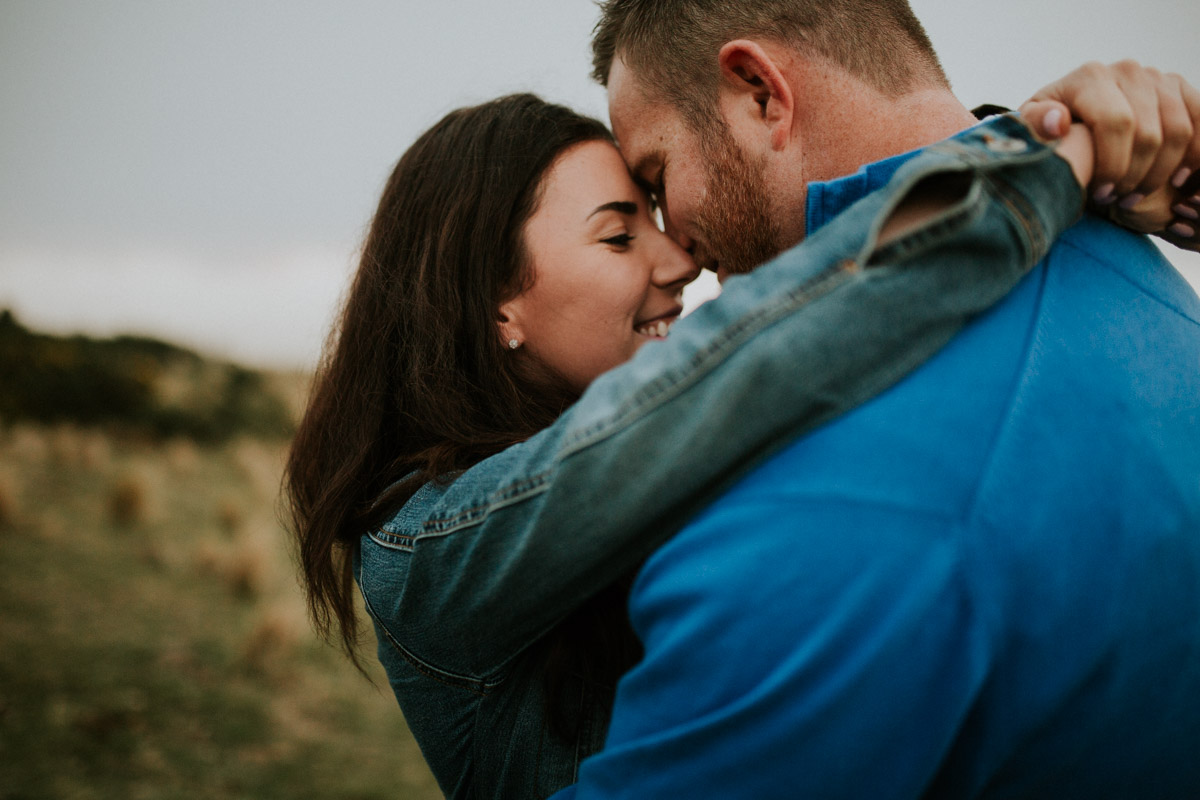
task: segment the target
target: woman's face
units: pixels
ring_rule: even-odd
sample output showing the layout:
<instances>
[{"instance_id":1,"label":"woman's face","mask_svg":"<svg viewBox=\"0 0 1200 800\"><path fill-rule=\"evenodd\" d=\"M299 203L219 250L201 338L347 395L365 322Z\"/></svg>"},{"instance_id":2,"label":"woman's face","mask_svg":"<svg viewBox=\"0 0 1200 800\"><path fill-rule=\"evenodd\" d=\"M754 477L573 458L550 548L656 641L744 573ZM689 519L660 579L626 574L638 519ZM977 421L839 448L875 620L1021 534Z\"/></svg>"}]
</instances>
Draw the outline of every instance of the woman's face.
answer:
<instances>
[{"instance_id":1,"label":"woman's face","mask_svg":"<svg viewBox=\"0 0 1200 800\"><path fill-rule=\"evenodd\" d=\"M650 213L646 196L632 180L615 146L598 140L577 145L562 153L543 178L537 210L524 226L524 242L533 275L531 288L501 306L501 333L506 340L517 338L525 353L567 380L572 389L581 392L595 377L629 359L644 343L663 338L682 312L682 288L697 277L698 269L689 255L659 229Z\"/></svg>"}]
</instances>

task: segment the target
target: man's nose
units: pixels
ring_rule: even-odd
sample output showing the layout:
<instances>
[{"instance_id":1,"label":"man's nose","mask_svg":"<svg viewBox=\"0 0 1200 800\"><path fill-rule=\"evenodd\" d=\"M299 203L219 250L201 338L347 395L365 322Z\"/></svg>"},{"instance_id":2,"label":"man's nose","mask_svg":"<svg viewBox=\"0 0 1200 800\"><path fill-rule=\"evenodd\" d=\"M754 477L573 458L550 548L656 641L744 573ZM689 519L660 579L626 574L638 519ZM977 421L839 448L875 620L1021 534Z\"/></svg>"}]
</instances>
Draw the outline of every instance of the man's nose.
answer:
<instances>
[{"instance_id":1,"label":"man's nose","mask_svg":"<svg viewBox=\"0 0 1200 800\"><path fill-rule=\"evenodd\" d=\"M684 248L669 237L662 237L662 251L657 256L652 280L659 287L680 290L698 277L700 270L692 256Z\"/></svg>"},{"instance_id":2,"label":"man's nose","mask_svg":"<svg viewBox=\"0 0 1200 800\"><path fill-rule=\"evenodd\" d=\"M670 215L665 208L662 211L663 228L667 235L674 241L685 251L690 254L695 250L695 242L683 230L681 226L674 224Z\"/></svg>"}]
</instances>

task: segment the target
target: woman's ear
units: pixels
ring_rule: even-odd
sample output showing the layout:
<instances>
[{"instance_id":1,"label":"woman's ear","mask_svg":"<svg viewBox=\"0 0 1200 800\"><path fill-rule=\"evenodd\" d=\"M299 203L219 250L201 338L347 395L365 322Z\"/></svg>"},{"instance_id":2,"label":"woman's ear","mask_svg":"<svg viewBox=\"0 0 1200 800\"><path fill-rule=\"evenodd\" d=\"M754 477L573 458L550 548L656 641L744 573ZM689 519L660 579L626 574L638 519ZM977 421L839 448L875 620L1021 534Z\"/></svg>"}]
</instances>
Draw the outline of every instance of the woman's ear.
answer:
<instances>
[{"instance_id":1,"label":"woman's ear","mask_svg":"<svg viewBox=\"0 0 1200 800\"><path fill-rule=\"evenodd\" d=\"M795 107L795 99L791 85L776 60L760 43L744 38L725 43L717 55L722 77L720 92L721 109L731 127L748 136L765 135L770 149L782 150L790 139Z\"/></svg>"},{"instance_id":2,"label":"woman's ear","mask_svg":"<svg viewBox=\"0 0 1200 800\"><path fill-rule=\"evenodd\" d=\"M525 342L523 327L520 322L523 310L520 296L501 304L497 312L496 321L499 334L506 347L516 350Z\"/></svg>"}]
</instances>

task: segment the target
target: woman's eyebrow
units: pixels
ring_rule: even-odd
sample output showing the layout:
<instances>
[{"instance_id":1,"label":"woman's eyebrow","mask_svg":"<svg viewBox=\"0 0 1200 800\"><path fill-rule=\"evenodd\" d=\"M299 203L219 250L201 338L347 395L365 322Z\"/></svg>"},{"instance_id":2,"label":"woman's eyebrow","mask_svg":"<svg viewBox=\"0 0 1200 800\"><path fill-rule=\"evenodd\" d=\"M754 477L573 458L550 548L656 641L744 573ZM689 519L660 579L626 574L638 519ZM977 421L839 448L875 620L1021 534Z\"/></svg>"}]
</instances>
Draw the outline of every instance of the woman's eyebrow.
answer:
<instances>
[{"instance_id":1,"label":"woman's eyebrow","mask_svg":"<svg viewBox=\"0 0 1200 800\"><path fill-rule=\"evenodd\" d=\"M628 201L612 201L599 206L588 215L589 219L596 214L605 211L612 210L624 215L636 215L638 211L638 207L636 203Z\"/></svg>"}]
</instances>

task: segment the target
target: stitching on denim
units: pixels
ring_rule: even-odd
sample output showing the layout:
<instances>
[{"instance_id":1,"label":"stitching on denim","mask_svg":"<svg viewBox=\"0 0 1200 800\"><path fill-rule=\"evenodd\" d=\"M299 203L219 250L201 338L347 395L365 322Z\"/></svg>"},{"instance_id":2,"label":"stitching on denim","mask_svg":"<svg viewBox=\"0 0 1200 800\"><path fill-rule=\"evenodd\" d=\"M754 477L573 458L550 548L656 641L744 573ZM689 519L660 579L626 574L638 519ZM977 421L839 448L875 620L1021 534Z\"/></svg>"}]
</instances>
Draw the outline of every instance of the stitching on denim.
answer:
<instances>
[{"instance_id":1,"label":"stitching on denim","mask_svg":"<svg viewBox=\"0 0 1200 800\"><path fill-rule=\"evenodd\" d=\"M499 682L492 682L443 670L422 660L402 645L374 609L366 590L363 579L363 572L360 564L359 575L359 585L365 609L384 634L388 642L400 656L422 675L445 685L465 690L481 697L487 696L488 692Z\"/></svg>"},{"instance_id":2,"label":"stitching on denim","mask_svg":"<svg viewBox=\"0 0 1200 800\"><path fill-rule=\"evenodd\" d=\"M414 537L408 535L395 533L383 530L368 532L368 536L378 545L385 548L402 552L412 552L415 541Z\"/></svg>"},{"instance_id":3,"label":"stitching on denim","mask_svg":"<svg viewBox=\"0 0 1200 800\"><path fill-rule=\"evenodd\" d=\"M451 517L433 518L426 520L422 525L422 533L421 538L452 533L463 528L481 524L492 511L502 509L541 493L549 487L554 470L552 467L541 472L505 487L489 496L482 504L460 511Z\"/></svg>"},{"instance_id":4,"label":"stitching on denim","mask_svg":"<svg viewBox=\"0 0 1200 800\"><path fill-rule=\"evenodd\" d=\"M994 194L1008 212L1009 219L1026 235L1021 239L1029 262L1036 263L1048 252L1048 242L1045 231L1036 210L1026 197L1018 191L1005 179L997 174L990 174L985 177Z\"/></svg>"}]
</instances>

